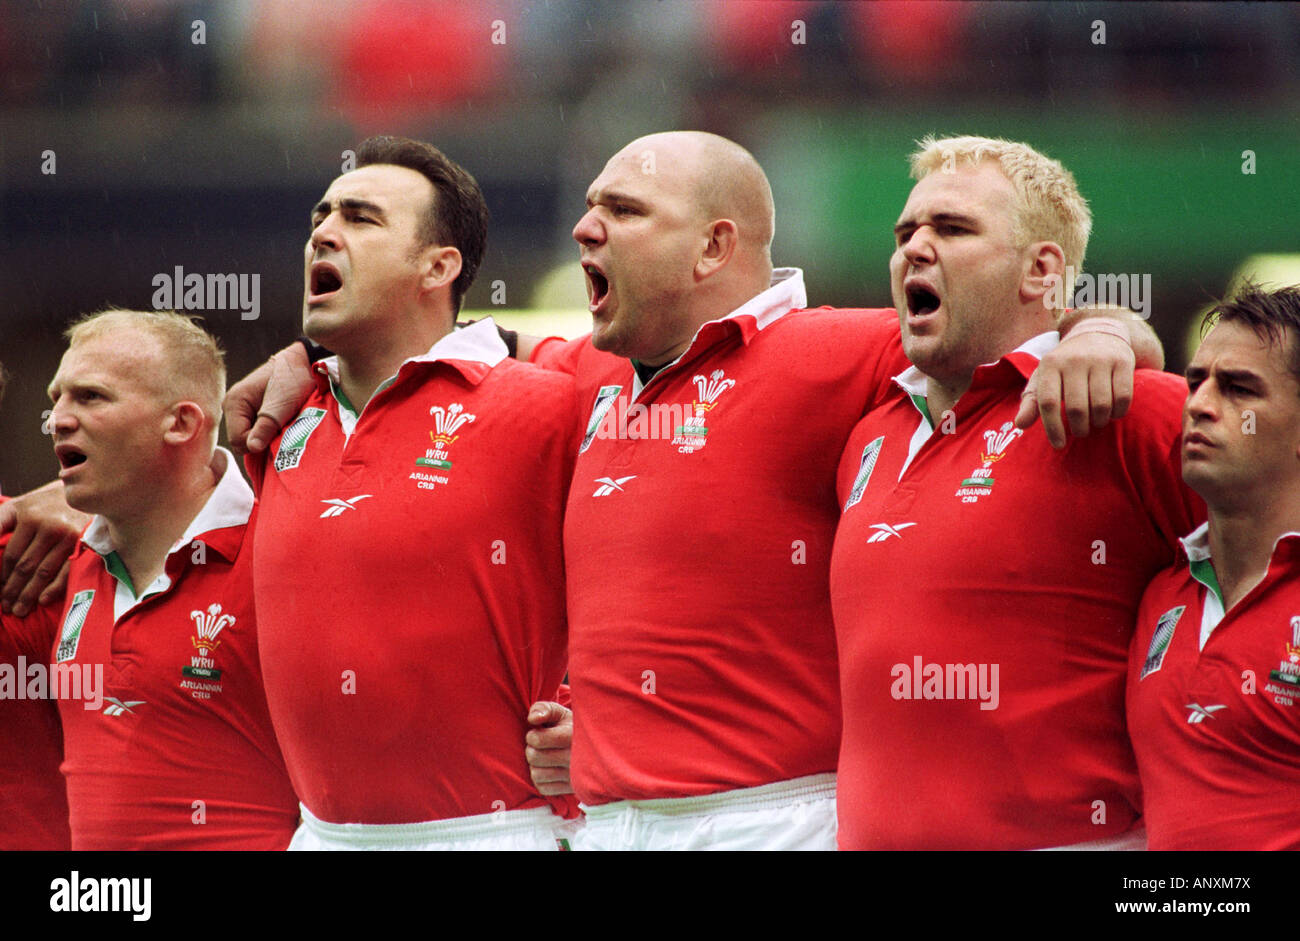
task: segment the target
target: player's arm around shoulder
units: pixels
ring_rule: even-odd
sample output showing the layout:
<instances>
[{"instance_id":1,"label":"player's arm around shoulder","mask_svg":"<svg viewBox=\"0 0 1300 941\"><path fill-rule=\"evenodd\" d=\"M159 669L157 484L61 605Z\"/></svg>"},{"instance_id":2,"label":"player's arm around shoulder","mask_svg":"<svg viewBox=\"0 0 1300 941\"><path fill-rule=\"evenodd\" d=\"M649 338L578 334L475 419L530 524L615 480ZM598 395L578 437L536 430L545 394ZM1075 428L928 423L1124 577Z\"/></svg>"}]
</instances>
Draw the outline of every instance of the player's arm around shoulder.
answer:
<instances>
[{"instance_id":1,"label":"player's arm around shoulder","mask_svg":"<svg viewBox=\"0 0 1300 941\"><path fill-rule=\"evenodd\" d=\"M897 311L891 308L846 308L819 307L791 312L774 324L795 336L800 343L811 345L824 355L840 352L856 357L882 354L891 344L896 343L901 353L901 336Z\"/></svg>"},{"instance_id":2,"label":"player's arm around shoulder","mask_svg":"<svg viewBox=\"0 0 1300 941\"><path fill-rule=\"evenodd\" d=\"M61 482L55 481L13 499L0 499L0 550L2 554L0 608L7 613L25 614L39 603L55 603L62 597L67 581L67 563L91 517L66 505Z\"/></svg>"},{"instance_id":3,"label":"player's arm around shoulder","mask_svg":"<svg viewBox=\"0 0 1300 941\"><path fill-rule=\"evenodd\" d=\"M520 362L527 362L544 369L566 373L572 375L576 373L585 348L590 345L590 334L569 341L557 336L541 338L521 334L518 341L517 358Z\"/></svg>"},{"instance_id":4,"label":"player's arm around shoulder","mask_svg":"<svg viewBox=\"0 0 1300 941\"><path fill-rule=\"evenodd\" d=\"M53 599L34 604L24 615L0 612L0 630L11 644L31 662L48 661L70 598L63 594ZM78 544L64 567L72 579L84 580L86 564L84 556L92 551L83 544ZM0 548L6 541L0 537ZM99 563L97 555L93 561Z\"/></svg>"},{"instance_id":5,"label":"player's arm around shoulder","mask_svg":"<svg viewBox=\"0 0 1300 941\"><path fill-rule=\"evenodd\" d=\"M796 380L801 378L836 387L843 393L847 383L859 392L865 403L859 412L865 411L889 385L892 378L910 365L903 352L897 312L891 308L842 308L820 307L791 312L763 329L779 347L779 361L774 365Z\"/></svg>"},{"instance_id":6,"label":"player's arm around shoulder","mask_svg":"<svg viewBox=\"0 0 1300 941\"><path fill-rule=\"evenodd\" d=\"M578 378L566 372L557 371L527 363L504 361L498 368L506 368L505 377L511 385L511 394L524 408L522 427L532 461L546 471L543 476L560 484L566 497L583 430Z\"/></svg>"},{"instance_id":7,"label":"player's arm around shoulder","mask_svg":"<svg viewBox=\"0 0 1300 941\"><path fill-rule=\"evenodd\" d=\"M1181 437L1183 408L1188 390L1185 378L1174 374L1152 369L1138 369L1134 374L1132 405L1126 417L1113 424L1121 458L1134 488L1157 527L1172 549L1177 549L1177 539L1192 531L1207 517L1203 501L1183 483L1181 471Z\"/></svg>"},{"instance_id":8,"label":"player's arm around shoulder","mask_svg":"<svg viewBox=\"0 0 1300 941\"><path fill-rule=\"evenodd\" d=\"M1115 422L1116 428L1122 431L1129 427L1136 436L1148 435L1161 444L1176 444L1181 431L1183 406L1189 390L1186 381L1182 376L1156 369L1139 368L1134 371L1132 402L1127 418L1139 419L1130 425L1124 421Z\"/></svg>"}]
</instances>

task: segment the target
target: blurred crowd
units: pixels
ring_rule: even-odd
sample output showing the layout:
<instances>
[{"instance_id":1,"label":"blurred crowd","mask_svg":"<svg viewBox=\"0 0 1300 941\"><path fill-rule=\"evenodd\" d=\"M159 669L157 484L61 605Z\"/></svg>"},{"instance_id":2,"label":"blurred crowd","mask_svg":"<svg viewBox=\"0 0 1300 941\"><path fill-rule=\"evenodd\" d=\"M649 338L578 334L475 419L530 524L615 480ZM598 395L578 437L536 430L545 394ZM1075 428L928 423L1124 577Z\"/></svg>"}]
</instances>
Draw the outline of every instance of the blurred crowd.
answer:
<instances>
[{"instance_id":1,"label":"blurred crowd","mask_svg":"<svg viewBox=\"0 0 1300 941\"><path fill-rule=\"evenodd\" d=\"M1300 9L1288 4L1058 4L911 2L838 3L825 0L757 0L753 2L521 0L87 0L83 2L7 4L0 21L0 104L69 105L121 100L168 105L281 100L301 106L375 115L375 108L433 110L506 97L579 99L611 80L657 69L669 80L742 98L765 92L805 96L1006 95L1036 88L1068 90L1074 77L1086 77L1094 94L1099 80L1118 96L1191 101L1256 91L1278 96L1295 95ZM1104 74L1080 50L1080 36L1121 56L1109 59Z\"/></svg>"}]
</instances>

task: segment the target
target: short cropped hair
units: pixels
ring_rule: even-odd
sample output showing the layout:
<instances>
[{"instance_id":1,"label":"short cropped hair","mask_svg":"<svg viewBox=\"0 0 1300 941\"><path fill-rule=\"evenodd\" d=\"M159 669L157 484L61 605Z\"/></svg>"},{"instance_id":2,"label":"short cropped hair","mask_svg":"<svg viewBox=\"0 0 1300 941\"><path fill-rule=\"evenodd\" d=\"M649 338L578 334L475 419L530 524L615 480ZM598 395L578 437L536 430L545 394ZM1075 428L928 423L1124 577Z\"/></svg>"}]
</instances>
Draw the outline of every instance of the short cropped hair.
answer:
<instances>
[{"instance_id":1,"label":"short cropped hair","mask_svg":"<svg viewBox=\"0 0 1300 941\"><path fill-rule=\"evenodd\" d=\"M199 405L210 424L210 442L215 447L219 427L222 401L225 393L226 375L224 352L216 339L199 325L201 318L169 310L149 311L109 308L79 317L63 333L71 349L82 342L126 330L140 331L156 339L161 349L166 371L156 378L163 394L171 401L191 400Z\"/></svg>"},{"instance_id":2,"label":"short cropped hair","mask_svg":"<svg viewBox=\"0 0 1300 941\"><path fill-rule=\"evenodd\" d=\"M1248 280L1232 297L1221 301L1207 313L1202 323L1201 334L1203 338L1217 323L1235 322L1250 326L1263 342L1281 344L1288 370L1296 379L1300 381L1300 284L1269 290Z\"/></svg>"},{"instance_id":3,"label":"short cropped hair","mask_svg":"<svg viewBox=\"0 0 1300 941\"><path fill-rule=\"evenodd\" d=\"M928 136L917 142L921 148L910 156L911 175L917 181L955 160L975 166L986 160L995 160L1016 193L1017 215L1012 228L1015 237L1022 244L1045 240L1057 243L1062 250L1066 267L1073 267L1076 276L1081 272L1091 228L1091 214L1087 203L1079 191L1073 175L1058 161L1047 157L1026 144L994 138L963 136L944 138Z\"/></svg>"},{"instance_id":4,"label":"short cropped hair","mask_svg":"<svg viewBox=\"0 0 1300 941\"><path fill-rule=\"evenodd\" d=\"M462 262L460 273L452 284L452 297L455 310L459 312L462 299L473 282L485 252L489 215L485 199L474 177L431 144L396 136L376 136L362 141L357 152L357 166L389 164L415 170L427 178L434 187L435 195L422 222L418 235L422 246L433 245L452 246L460 251Z\"/></svg>"}]
</instances>

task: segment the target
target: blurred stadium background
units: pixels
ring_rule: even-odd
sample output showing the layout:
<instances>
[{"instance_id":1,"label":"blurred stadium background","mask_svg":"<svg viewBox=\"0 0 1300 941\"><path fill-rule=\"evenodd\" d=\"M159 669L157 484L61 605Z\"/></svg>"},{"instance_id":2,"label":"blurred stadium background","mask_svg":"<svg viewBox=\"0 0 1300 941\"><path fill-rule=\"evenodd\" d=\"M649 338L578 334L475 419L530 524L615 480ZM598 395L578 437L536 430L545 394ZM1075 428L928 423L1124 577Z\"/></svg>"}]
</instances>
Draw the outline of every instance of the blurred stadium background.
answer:
<instances>
[{"instance_id":1,"label":"blurred stadium background","mask_svg":"<svg viewBox=\"0 0 1300 941\"><path fill-rule=\"evenodd\" d=\"M570 229L582 211L584 190L608 156L642 132L696 127L733 137L753 151L772 179L778 210L775 261L804 267L812 304L887 306L891 227L910 187L904 157L923 133L973 133L1027 140L1072 168L1095 213L1088 271L1151 274L1153 322L1169 350L1170 368L1182 369L1189 326L1209 300L1251 270L1272 281L1300 282L1300 10L1283 4L815 2L811 0L247 0L8 0L0 5L1 359L14 375L0 417L0 489L11 495L52 478L58 467L39 428L65 325L73 315L109 304L150 307L155 275L173 272L260 274L261 317L245 322L234 309L207 312L237 378L298 333L307 213L361 137L386 131L431 140L478 176L493 213L488 253L466 306L531 332L583 333L586 299Z\"/></svg>"}]
</instances>

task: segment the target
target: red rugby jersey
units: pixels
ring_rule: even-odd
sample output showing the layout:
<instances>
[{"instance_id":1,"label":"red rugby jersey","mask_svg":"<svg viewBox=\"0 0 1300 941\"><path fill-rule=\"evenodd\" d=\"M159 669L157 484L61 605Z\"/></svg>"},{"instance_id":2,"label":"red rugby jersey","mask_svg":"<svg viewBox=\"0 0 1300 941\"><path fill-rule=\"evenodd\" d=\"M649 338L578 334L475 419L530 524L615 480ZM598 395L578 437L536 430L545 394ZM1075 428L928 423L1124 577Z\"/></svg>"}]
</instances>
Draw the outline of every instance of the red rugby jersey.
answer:
<instances>
[{"instance_id":1,"label":"red rugby jersey","mask_svg":"<svg viewBox=\"0 0 1300 941\"><path fill-rule=\"evenodd\" d=\"M923 412L925 380L913 367L898 377L889 399L854 428L839 469L838 494L845 507L831 562L831 591L838 642L844 721L838 780L839 844L843 849L1040 848L1112 838L1132 828L1140 813L1137 773L1125 730L1123 700L1128 644L1138 603L1152 576L1172 560L1178 534L1193 526L1199 505L1181 483L1177 446L1185 382L1172 375L1139 370L1129 416L1055 452L1038 423L1021 434L1012 425L1026 380L1056 337L1048 333L976 372L971 386L933 432Z\"/></svg>"},{"instance_id":2,"label":"red rugby jersey","mask_svg":"<svg viewBox=\"0 0 1300 941\"><path fill-rule=\"evenodd\" d=\"M595 352L586 339L539 349L542 361L576 361L588 422L571 489L565 525L565 554L568 562L571 678L575 716L572 775L576 792L585 803L694 796L835 770L840 718L827 574L837 515L833 475L847 435L875 394L902 363L897 317L892 310L791 310L805 303L801 275L778 270L776 284L722 320L704 324L685 353L641 388L628 361Z\"/></svg>"},{"instance_id":3,"label":"red rugby jersey","mask_svg":"<svg viewBox=\"0 0 1300 941\"><path fill-rule=\"evenodd\" d=\"M56 704L48 698L28 699L28 664L45 664L48 651L51 613L39 608L23 619L0 613L0 850L66 850L70 848L66 786L59 769L63 756L62 732ZM9 534L0 537L0 552L8 544Z\"/></svg>"},{"instance_id":4,"label":"red rugby jersey","mask_svg":"<svg viewBox=\"0 0 1300 941\"><path fill-rule=\"evenodd\" d=\"M1224 615L1222 598L1209 555L1208 528L1203 526L1184 540L1185 558L1153 580L1142 601L1129 662L1127 709L1129 728L1142 782L1150 849L1253 850L1300 849L1300 641L1300 533L1287 533L1276 542L1265 579ZM1209 629L1203 648L1199 638Z\"/></svg>"},{"instance_id":5,"label":"red rugby jersey","mask_svg":"<svg viewBox=\"0 0 1300 941\"><path fill-rule=\"evenodd\" d=\"M533 787L524 756L527 711L534 700L554 698L565 670L564 566L560 525L579 431L573 379L510 360L490 319L445 336L424 355L404 362L393 380L380 387L357 417L339 406L328 377L338 361L317 363L318 388L253 469L260 491L256 586L268 700L290 774L304 805L325 822L380 824L427 821L550 805L563 812L572 805L568 798L544 798Z\"/></svg>"},{"instance_id":6,"label":"red rugby jersey","mask_svg":"<svg viewBox=\"0 0 1300 941\"><path fill-rule=\"evenodd\" d=\"M80 671L82 698L60 698L73 849L284 849L297 825L297 804L273 733L262 688L252 598L251 541L246 538L254 498L229 452L220 451L216 467L223 473L216 490L166 558L164 575L136 599L125 570L108 541L107 528L98 517L88 528L73 559L63 616L50 622L45 662Z\"/></svg>"}]
</instances>

